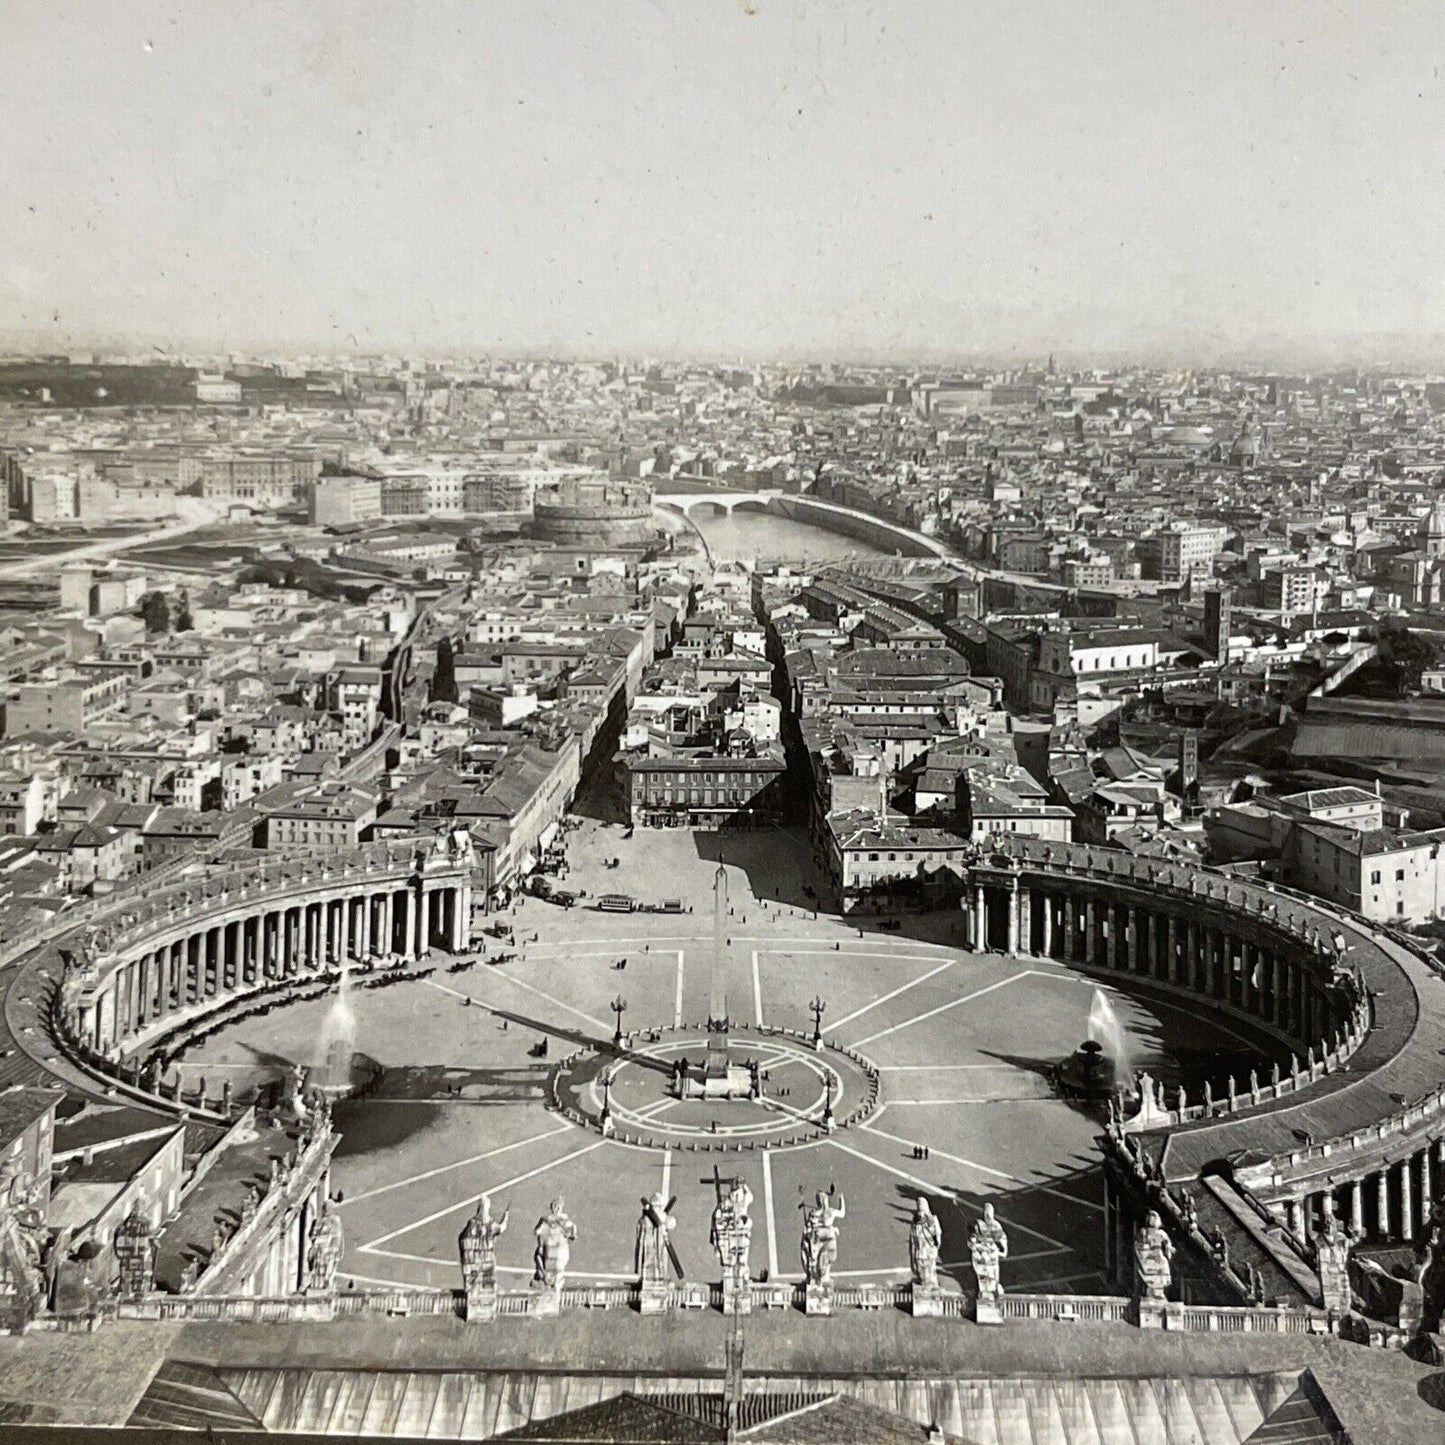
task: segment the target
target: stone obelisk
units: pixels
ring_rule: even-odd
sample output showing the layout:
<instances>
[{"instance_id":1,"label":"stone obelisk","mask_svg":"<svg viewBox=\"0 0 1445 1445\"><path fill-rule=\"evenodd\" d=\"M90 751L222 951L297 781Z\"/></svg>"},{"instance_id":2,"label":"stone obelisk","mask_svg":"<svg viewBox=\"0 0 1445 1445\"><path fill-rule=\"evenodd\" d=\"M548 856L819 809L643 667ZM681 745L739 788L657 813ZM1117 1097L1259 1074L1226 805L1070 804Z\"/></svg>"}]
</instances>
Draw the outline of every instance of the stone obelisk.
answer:
<instances>
[{"instance_id":1,"label":"stone obelisk","mask_svg":"<svg viewBox=\"0 0 1445 1445\"><path fill-rule=\"evenodd\" d=\"M728 887L725 866L720 862L714 877L714 929L708 1007L705 1079L714 1081L712 1089L726 1088L728 1077L728 1045L729 1023L725 979L725 961L727 942Z\"/></svg>"}]
</instances>

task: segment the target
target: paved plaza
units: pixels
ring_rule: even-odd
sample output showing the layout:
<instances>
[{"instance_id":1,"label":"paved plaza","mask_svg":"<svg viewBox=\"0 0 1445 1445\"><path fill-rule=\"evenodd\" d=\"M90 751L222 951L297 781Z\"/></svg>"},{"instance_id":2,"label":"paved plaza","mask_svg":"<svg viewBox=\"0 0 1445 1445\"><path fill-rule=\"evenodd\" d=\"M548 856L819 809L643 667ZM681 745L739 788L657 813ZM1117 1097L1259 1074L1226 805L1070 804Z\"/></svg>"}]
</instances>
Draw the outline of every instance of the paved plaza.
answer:
<instances>
[{"instance_id":1,"label":"paved plaza","mask_svg":"<svg viewBox=\"0 0 1445 1445\"><path fill-rule=\"evenodd\" d=\"M707 1241L715 1175L745 1177L754 1193L753 1274L799 1280L800 1203L828 1187L846 1199L837 1276L860 1283L907 1275L907 1219L921 1193L943 1220L945 1270L967 1286L967 1235L984 1202L992 1200L1011 1235L1006 1287L1088 1292L1101 1289L1101 1185L1094 1118L1053 1096L1045 1071L1082 1041L1098 980L1048 960L974 955L960 948L961 918L953 911L906 919L897 933L812 909L825 888L803 835L776 829L725 837L677 831L625 837L618 827L587 821L569 837L566 887L587 893L572 910L529 898L502 917L515 926L515 945L489 938L475 966L453 974L443 954L431 978L379 989L353 988L356 1051L384 1069L375 1095L337 1108L342 1140L332 1172L348 1237L343 1275L360 1283L457 1284L457 1233L483 1191L511 1218L498 1255L504 1281L518 1288L532 1276L532 1226L558 1194L577 1224L573 1279L630 1279L639 1198L658 1190L677 1199L676 1252L689 1278L714 1278L719 1268ZM701 1060L713 970L712 883L721 856L732 904L720 962L736 1062L756 1058L769 1075L762 1100L678 1101L659 1058ZM328 1002L296 1004L217 1035L185 1059L186 1072L243 1086L313 1061ZM1140 1066L1174 1080L1196 1055L1262 1047L1163 1001L1106 990ZM590 1115L601 1105L599 1071L611 1070L618 1130L648 1143L623 1142L549 1109L553 1069L578 1052L599 1065L574 1084ZM682 900L682 914L602 913L588 905L601 892ZM827 1135L817 1126L831 1059L838 1119L852 1113L875 1078L878 1099L866 1116ZM634 1057L611 1053L619 999ZM815 997L823 1001L824 1051L809 1047ZM803 1040L775 1040L770 1029L798 1030Z\"/></svg>"}]
</instances>

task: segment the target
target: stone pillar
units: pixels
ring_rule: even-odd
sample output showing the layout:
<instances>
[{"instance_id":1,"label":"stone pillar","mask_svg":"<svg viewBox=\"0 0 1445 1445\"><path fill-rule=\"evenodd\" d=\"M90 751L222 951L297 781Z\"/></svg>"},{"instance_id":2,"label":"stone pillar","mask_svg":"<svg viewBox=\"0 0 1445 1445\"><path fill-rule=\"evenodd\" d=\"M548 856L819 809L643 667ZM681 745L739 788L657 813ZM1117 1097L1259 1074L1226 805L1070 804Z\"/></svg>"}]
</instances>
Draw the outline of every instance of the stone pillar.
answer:
<instances>
[{"instance_id":1,"label":"stone pillar","mask_svg":"<svg viewBox=\"0 0 1445 1445\"><path fill-rule=\"evenodd\" d=\"M411 912L412 894L409 887L394 895L392 901L397 917L397 930L400 934L401 944L399 951L407 958L411 958L412 936Z\"/></svg>"},{"instance_id":2,"label":"stone pillar","mask_svg":"<svg viewBox=\"0 0 1445 1445\"><path fill-rule=\"evenodd\" d=\"M1020 952L1020 907L1021 895L1017 887L1011 887L1008 893L1008 925L1007 952L1012 957Z\"/></svg>"},{"instance_id":3,"label":"stone pillar","mask_svg":"<svg viewBox=\"0 0 1445 1445\"><path fill-rule=\"evenodd\" d=\"M1095 964L1097 943L1096 934L1096 902L1092 899L1086 899L1085 904L1085 936L1084 960L1087 967Z\"/></svg>"},{"instance_id":4,"label":"stone pillar","mask_svg":"<svg viewBox=\"0 0 1445 1445\"><path fill-rule=\"evenodd\" d=\"M1377 1176L1377 1226L1380 1239L1388 1239L1392 1237L1393 1231L1389 1205L1388 1168L1383 1166Z\"/></svg>"},{"instance_id":5,"label":"stone pillar","mask_svg":"<svg viewBox=\"0 0 1445 1445\"><path fill-rule=\"evenodd\" d=\"M393 915L394 893L389 889L382 897L379 903L381 952L389 954L394 950L394 932Z\"/></svg>"},{"instance_id":6,"label":"stone pillar","mask_svg":"<svg viewBox=\"0 0 1445 1445\"><path fill-rule=\"evenodd\" d=\"M470 940L471 899L469 882L464 882L452 890L451 947L454 952L461 952L468 947Z\"/></svg>"},{"instance_id":7,"label":"stone pillar","mask_svg":"<svg viewBox=\"0 0 1445 1445\"><path fill-rule=\"evenodd\" d=\"M988 921L987 898L984 886L980 883L975 886L974 895L974 947L976 952L986 952L988 948Z\"/></svg>"},{"instance_id":8,"label":"stone pillar","mask_svg":"<svg viewBox=\"0 0 1445 1445\"><path fill-rule=\"evenodd\" d=\"M361 960L369 960L372 954L372 918L373 900L371 894L364 894L360 900L358 944L358 952Z\"/></svg>"},{"instance_id":9,"label":"stone pillar","mask_svg":"<svg viewBox=\"0 0 1445 1445\"><path fill-rule=\"evenodd\" d=\"M1422 1225L1428 1225L1433 1212L1433 1199L1431 1146L1427 1144L1425 1148L1418 1156L1420 1203L1419 1217Z\"/></svg>"},{"instance_id":10,"label":"stone pillar","mask_svg":"<svg viewBox=\"0 0 1445 1445\"><path fill-rule=\"evenodd\" d=\"M1355 1179L1347 1186L1347 1222L1356 1233L1363 1233L1363 1210L1362 1183L1360 1179Z\"/></svg>"},{"instance_id":11,"label":"stone pillar","mask_svg":"<svg viewBox=\"0 0 1445 1445\"><path fill-rule=\"evenodd\" d=\"M1054 927L1053 920L1055 901L1052 894L1045 892L1041 893L1042 908L1042 952L1044 956L1052 958L1054 953Z\"/></svg>"},{"instance_id":12,"label":"stone pillar","mask_svg":"<svg viewBox=\"0 0 1445 1445\"><path fill-rule=\"evenodd\" d=\"M1126 945L1126 954L1125 965L1130 972L1142 972L1140 953L1140 911L1132 905L1126 905L1124 910L1125 924L1124 938Z\"/></svg>"},{"instance_id":13,"label":"stone pillar","mask_svg":"<svg viewBox=\"0 0 1445 1445\"><path fill-rule=\"evenodd\" d=\"M1174 914L1170 913L1165 918L1166 980L1174 985L1179 983L1179 937L1178 920Z\"/></svg>"},{"instance_id":14,"label":"stone pillar","mask_svg":"<svg viewBox=\"0 0 1445 1445\"><path fill-rule=\"evenodd\" d=\"M429 950L430 939L429 924L429 897L424 886L419 884L416 895L413 900L412 915L415 929L413 945L414 956L419 959L424 958Z\"/></svg>"},{"instance_id":15,"label":"stone pillar","mask_svg":"<svg viewBox=\"0 0 1445 1445\"><path fill-rule=\"evenodd\" d=\"M1287 1229L1297 1238L1304 1239L1305 1235L1302 1225L1302 1208L1300 1199L1293 1197L1285 1201Z\"/></svg>"},{"instance_id":16,"label":"stone pillar","mask_svg":"<svg viewBox=\"0 0 1445 1445\"><path fill-rule=\"evenodd\" d=\"M1414 1239L1413 1173L1411 1157L1407 1157L1399 1162L1401 1236L1405 1243L1412 1243Z\"/></svg>"},{"instance_id":17,"label":"stone pillar","mask_svg":"<svg viewBox=\"0 0 1445 1445\"><path fill-rule=\"evenodd\" d=\"M1019 921L1019 952L1025 955L1034 955L1034 933L1032 912L1033 904L1032 890L1021 887L1017 892L1017 902L1016 909Z\"/></svg>"}]
</instances>

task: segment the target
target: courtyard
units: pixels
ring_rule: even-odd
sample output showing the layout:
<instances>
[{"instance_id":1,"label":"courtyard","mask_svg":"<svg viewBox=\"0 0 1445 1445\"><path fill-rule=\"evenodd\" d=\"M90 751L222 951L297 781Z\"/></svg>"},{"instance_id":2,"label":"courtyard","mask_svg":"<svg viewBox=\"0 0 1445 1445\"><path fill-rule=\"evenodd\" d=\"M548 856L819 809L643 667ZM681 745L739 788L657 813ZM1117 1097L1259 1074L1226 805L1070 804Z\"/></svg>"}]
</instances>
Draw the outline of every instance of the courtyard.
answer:
<instances>
[{"instance_id":1,"label":"courtyard","mask_svg":"<svg viewBox=\"0 0 1445 1445\"><path fill-rule=\"evenodd\" d=\"M1094 1292L1104 1288L1097 1119L1054 1095L1047 1073L1085 1038L1096 991L1102 989L1126 1036L1133 1065L1197 1090L1200 1065L1266 1052L1263 1042L1169 1000L1130 994L1049 959L969 954L955 910L905 918L896 933L813 909L826 890L804 835L776 828L730 835L638 831L585 820L568 836L565 887L585 894L572 909L527 897L498 918L514 927L515 942L489 938L461 972L442 954L431 977L379 989L351 986L355 1055L378 1078L374 1093L339 1104L333 1181L347 1235L343 1277L359 1286L400 1283L450 1288L458 1282L457 1234L483 1194L510 1220L497 1257L505 1287L522 1288L532 1275L533 1225L559 1195L578 1227L569 1276L580 1281L629 1279L641 1197L676 1197L674 1245L687 1278L715 1278L719 1267L707 1240L716 1180L742 1176L753 1192L752 1273L799 1280L800 1205L820 1189L840 1192L846 1203L836 1275L844 1281L882 1283L907 1276L907 1220L923 1195L942 1220L945 1273L969 1287L967 1236L984 1203L992 1201L1011 1238L1003 1283L1015 1289ZM244 1088L316 1063L332 1001L301 1002L219 1033L185 1058L185 1074ZM730 1022L729 1059L768 1071L761 1098L678 1099L669 1088L673 1063L703 1058L710 1005L721 990ZM551 1108L553 1071L574 1054L592 1066L566 1079L581 1122ZM603 892L681 905L677 913L603 913L590 905ZM712 885L721 859L728 884L724 939L714 950ZM607 1073L619 1132L612 1138L596 1128ZM847 1124L871 1080L877 1101ZM826 1049L811 1049L817 1000ZM820 1127L829 1093L840 1127ZM629 1048L613 1049L620 1013Z\"/></svg>"}]
</instances>

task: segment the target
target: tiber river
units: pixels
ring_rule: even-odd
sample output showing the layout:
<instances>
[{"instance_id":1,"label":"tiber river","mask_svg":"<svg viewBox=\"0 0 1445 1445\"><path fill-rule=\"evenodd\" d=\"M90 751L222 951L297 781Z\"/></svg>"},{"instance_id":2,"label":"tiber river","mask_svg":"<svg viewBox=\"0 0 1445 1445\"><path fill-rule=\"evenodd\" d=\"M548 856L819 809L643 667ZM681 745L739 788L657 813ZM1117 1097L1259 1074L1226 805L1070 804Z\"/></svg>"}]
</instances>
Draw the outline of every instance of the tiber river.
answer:
<instances>
[{"instance_id":1,"label":"tiber river","mask_svg":"<svg viewBox=\"0 0 1445 1445\"><path fill-rule=\"evenodd\" d=\"M867 543L785 517L747 510L737 510L730 516L707 509L696 509L691 519L706 540L715 561L741 560L751 562L760 557L797 562L847 558L866 558L892 556L891 552Z\"/></svg>"}]
</instances>

